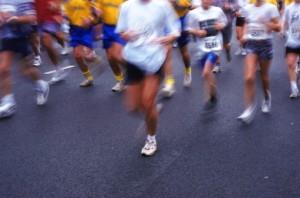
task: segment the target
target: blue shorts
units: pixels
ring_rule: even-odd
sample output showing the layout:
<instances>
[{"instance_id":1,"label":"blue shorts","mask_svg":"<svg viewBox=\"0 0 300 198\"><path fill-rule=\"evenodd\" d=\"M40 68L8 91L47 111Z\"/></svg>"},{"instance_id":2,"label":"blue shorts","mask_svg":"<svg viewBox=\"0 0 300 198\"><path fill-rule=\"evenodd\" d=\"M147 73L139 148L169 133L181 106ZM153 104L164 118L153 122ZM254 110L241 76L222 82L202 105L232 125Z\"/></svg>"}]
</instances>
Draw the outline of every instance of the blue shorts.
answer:
<instances>
[{"instance_id":1,"label":"blue shorts","mask_svg":"<svg viewBox=\"0 0 300 198\"><path fill-rule=\"evenodd\" d=\"M185 47L189 42L189 35L187 31L185 31L186 23L186 19L185 21L186 15L184 16L179 19L181 24L181 33L180 37L177 38L177 43L180 48Z\"/></svg>"},{"instance_id":2,"label":"blue shorts","mask_svg":"<svg viewBox=\"0 0 300 198\"><path fill-rule=\"evenodd\" d=\"M103 24L103 48L105 49L109 49L112 45L114 42L118 43L122 45L124 45L126 44L125 40L123 40L119 34L115 33L116 26L112 25Z\"/></svg>"},{"instance_id":3,"label":"blue shorts","mask_svg":"<svg viewBox=\"0 0 300 198\"><path fill-rule=\"evenodd\" d=\"M61 25L59 23L53 22L47 22L43 23L39 25L39 29L40 33L45 34L43 33L47 33L53 36L56 36L57 32L60 32L61 30Z\"/></svg>"},{"instance_id":4,"label":"blue shorts","mask_svg":"<svg viewBox=\"0 0 300 198\"><path fill-rule=\"evenodd\" d=\"M206 53L199 61L200 67L203 68L204 68L207 62L209 62L213 65L215 65L217 63L219 56L214 52L208 52L210 53Z\"/></svg>"},{"instance_id":5,"label":"blue shorts","mask_svg":"<svg viewBox=\"0 0 300 198\"><path fill-rule=\"evenodd\" d=\"M28 38L24 37L25 38L13 38L1 39L0 42L0 52L4 52L7 51L17 53L19 54L24 58L32 54L31 46Z\"/></svg>"},{"instance_id":6,"label":"blue shorts","mask_svg":"<svg viewBox=\"0 0 300 198\"><path fill-rule=\"evenodd\" d=\"M76 47L80 45L82 45L92 49L93 48L94 34L93 29L92 27L88 28L87 29L76 26L72 26L71 24L70 29L70 46L75 48Z\"/></svg>"},{"instance_id":7,"label":"blue shorts","mask_svg":"<svg viewBox=\"0 0 300 198\"><path fill-rule=\"evenodd\" d=\"M252 40L248 40L246 43L245 47L247 54L253 54L257 55L259 59L264 60L272 60L273 56L273 48L272 41L270 40L264 40L260 41Z\"/></svg>"}]
</instances>

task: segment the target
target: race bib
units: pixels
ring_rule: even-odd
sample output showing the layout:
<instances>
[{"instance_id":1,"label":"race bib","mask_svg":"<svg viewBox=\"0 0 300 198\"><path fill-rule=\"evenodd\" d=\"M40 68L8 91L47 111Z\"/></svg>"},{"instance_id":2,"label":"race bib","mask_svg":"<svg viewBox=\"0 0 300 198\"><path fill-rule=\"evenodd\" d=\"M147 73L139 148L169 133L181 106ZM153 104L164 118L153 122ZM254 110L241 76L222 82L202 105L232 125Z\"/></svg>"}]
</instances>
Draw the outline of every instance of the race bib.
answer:
<instances>
[{"instance_id":1,"label":"race bib","mask_svg":"<svg viewBox=\"0 0 300 198\"><path fill-rule=\"evenodd\" d=\"M262 25L252 25L254 26L250 25L252 26L248 26L248 34L250 38L255 39L265 39L267 36L268 35L267 32L266 28Z\"/></svg>"},{"instance_id":2,"label":"race bib","mask_svg":"<svg viewBox=\"0 0 300 198\"><path fill-rule=\"evenodd\" d=\"M250 32L251 37L259 38L264 36L265 32L264 30L258 29L251 29Z\"/></svg>"},{"instance_id":3,"label":"race bib","mask_svg":"<svg viewBox=\"0 0 300 198\"><path fill-rule=\"evenodd\" d=\"M206 51L218 51L222 49L221 45L221 41L216 37L214 36L215 37L210 37L204 38L203 43L203 50Z\"/></svg>"}]
</instances>

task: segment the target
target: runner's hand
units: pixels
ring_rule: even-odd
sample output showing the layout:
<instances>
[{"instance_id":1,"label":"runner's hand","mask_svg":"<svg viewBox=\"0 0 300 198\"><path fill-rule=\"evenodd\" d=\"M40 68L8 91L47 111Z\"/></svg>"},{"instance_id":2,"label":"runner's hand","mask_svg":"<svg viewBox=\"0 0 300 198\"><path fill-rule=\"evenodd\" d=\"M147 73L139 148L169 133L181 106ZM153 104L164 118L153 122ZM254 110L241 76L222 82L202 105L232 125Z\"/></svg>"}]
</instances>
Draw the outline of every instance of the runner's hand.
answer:
<instances>
[{"instance_id":1,"label":"runner's hand","mask_svg":"<svg viewBox=\"0 0 300 198\"><path fill-rule=\"evenodd\" d=\"M135 41L138 37L139 34L135 31L129 30L131 31L128 31L121 33L121 35L123 38L124 39L127 41Z\"/></svg>"},{"instance_id":2,"label":"runner's hand","mask_svg":"<svg viewBox=\"0 0 300 198\"><path fill-rule=\"evenodd\" d=\"M171 44L174 39L169 36L164 36L166 37L161 37L155 40L155 42L160 44L163 45L167 45Z\"/></svg>"},{"instance_id":3,"label":"runner's hand","mask_svg":"<svg viewBox=\"0 0 300 198\"><path fill-rule=\"evenodd\" d=\"M6 20L6 23L13 24L17 23L19 18L17 16L13 16L9 18Z\"/></svg>"},{"instance_id":4,"label":"runner's hand","mask_svg":"<svg viewBox=\"0 0 300 198\"><path fill-rule=\"evenodd\" d=\"M89 18L84 18L83 21L83 28L89 28L92 24L92 20Z\"/></svg>"},{"instance_id":5,"label":"runner's hand","mask_svg":"<svg viewBox=\"0 0 300 198\"><path fill-rule=\"evenodd\" d=\"M217 22L216 22L214 26L214 28L218 31L220 31L224 29L224 24Z\"/></svg>"},{"instance_id":6,"label":"runner's hand","mask_svg":"<svg viewBox=\"0 0 300 198\"><path fill-rule=\"evenodd\" d=\"M193 29L188 31L189 33L198 37L205 37L207 35L207 31L203 30L199 30Z\"/></svg>"}]
</instances>

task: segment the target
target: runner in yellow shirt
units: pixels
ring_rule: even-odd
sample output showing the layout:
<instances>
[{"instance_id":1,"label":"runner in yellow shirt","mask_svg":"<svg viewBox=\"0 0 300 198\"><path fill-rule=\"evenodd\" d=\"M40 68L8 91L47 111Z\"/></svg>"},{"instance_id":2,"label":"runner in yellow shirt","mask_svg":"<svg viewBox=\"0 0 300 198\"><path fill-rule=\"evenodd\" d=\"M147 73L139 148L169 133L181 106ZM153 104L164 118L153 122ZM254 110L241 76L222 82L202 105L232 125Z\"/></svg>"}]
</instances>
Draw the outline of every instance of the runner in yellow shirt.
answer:
<instances>
[{"instance_id":1,"label":"runner in yellow shirt","mask_svg":"<svg viewBox=\"0 0 300 198\"><path fill-rule=\"evenodd\" d=\"M276 6L278 6L278 4L277 0L265 0L266 3L268 3L272 4ZM253 4L257 1L255 0L250 0L249 3L251 4Z\"/></svg>"},{"instance_id":2,"label":"runner in yellow shirt","mask_svg":"<svg viewBox=\"0 0 300 198\"><path fill-rule=\"evenodd\" d=\"M121 92L124 88L124 82L123 84L124 79L120 64L122 59L121 54L122 49L125 42L120 36L119 34L115 33L115 30L118 19L120 6L126 0L95 0L96 7L100 10L103 24L103 47L106 51L107 56L108 60L116 79L117 83L112 89L113 92Z\"/></svg>"},{"instance_id":3,"label":"runner in yellow shirt","mask_svg":"<svg viewBox=\"0 0 300 198\"><path fill-rule=\"evenodd\" d=\"M100 63L100 58L94 53L93 48L94 37L93 32L93 21L95 20L95 16L93 12L94 7L91 1L87 0L67 0L64 4L64 8L65 14L70 24L70 44L74 49L73 53L75 59L81 70L83 74L86 79L79 86L83 87L93 86L93 77L86 62L91 62L93 61L99 65Z\"/></svg>"},{"instance_id":4,"label":"runner in yellow shirt","mask_svg":"<svg viewBox=\"0 0 300 198\"><path fill-rule=\"evenodd\" d=\"M186 22L185 24L187 14L191 8L192 6L191 0L170 0L170 2L173 6L179 18L181 26L181 36L177 39L177 43L180 50L185 67L184 76L184 80L183 84L186 88L191 86L192 79L190 61L190 57L188 49L189 35L185 30L186 24ZM175 92L175 80L173 76L172 71L171 52L169 52L168 55L165 66L165 76L166 74L165 84L162 90L162 93L167 97L171 97Z\"/></svg>"}]
</instances>

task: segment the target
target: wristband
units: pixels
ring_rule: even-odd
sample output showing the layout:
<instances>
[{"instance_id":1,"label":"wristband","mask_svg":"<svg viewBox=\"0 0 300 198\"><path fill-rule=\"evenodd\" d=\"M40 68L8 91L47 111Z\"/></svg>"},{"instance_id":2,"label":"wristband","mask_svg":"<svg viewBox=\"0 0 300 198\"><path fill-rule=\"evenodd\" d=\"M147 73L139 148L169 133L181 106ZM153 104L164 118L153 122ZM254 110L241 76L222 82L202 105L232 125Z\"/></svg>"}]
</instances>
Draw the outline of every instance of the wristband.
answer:
<instances>
[{"instance_id":1,"label":"wristband","mask_svg":"<svg viewBox=\"0 0 300 198\"><path fill-rule=\"evenodd\" d=\"M218 32L215 28L211 27L208 28L204 30L208 31L207 32L207 36L214 36L218 34Z\"/></svg>"}]
</instances>

